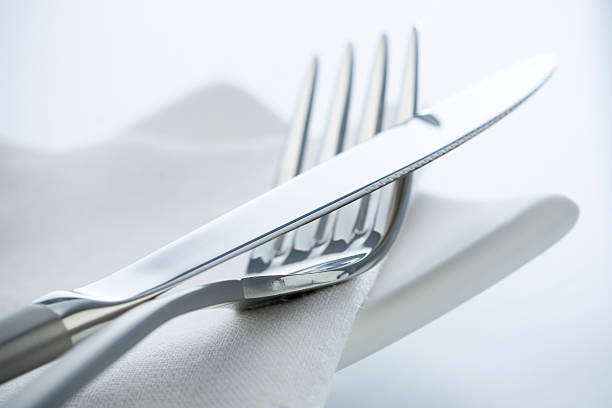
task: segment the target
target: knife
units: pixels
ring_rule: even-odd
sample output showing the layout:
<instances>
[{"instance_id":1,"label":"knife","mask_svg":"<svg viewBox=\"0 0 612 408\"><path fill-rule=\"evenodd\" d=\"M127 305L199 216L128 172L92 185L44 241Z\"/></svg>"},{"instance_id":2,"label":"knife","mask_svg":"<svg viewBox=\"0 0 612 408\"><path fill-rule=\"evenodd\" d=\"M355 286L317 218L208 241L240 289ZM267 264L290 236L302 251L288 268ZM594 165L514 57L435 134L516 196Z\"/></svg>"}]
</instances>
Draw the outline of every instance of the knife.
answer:
<instances>
[{"instance_id":1,"label":"knife","mask_svg":"<svg viewBox=\"0 0 612 408\"><path fill-rule=\"evenodd\" d=\"M53 292L38 299L32 304L0 321L0 383L56 358L101 324L148 300L153 298L182 282L225 261L339 208L431 162L466 142L504 117L540 88L552 74L555 64L553 56L541 55L513 66L441 102L414 119L389 129L377 136L309 170L107 277L75 290Z\"/></svg>"}]
</instances>

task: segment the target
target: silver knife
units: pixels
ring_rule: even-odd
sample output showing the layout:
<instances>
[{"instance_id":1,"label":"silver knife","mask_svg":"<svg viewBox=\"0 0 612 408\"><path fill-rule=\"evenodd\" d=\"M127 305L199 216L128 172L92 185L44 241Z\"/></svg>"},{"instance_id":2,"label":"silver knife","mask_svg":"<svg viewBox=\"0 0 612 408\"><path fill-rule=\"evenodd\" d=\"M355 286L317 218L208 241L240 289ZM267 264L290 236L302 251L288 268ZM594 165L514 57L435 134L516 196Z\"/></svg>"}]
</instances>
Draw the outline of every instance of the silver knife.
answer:
<instances>
[{"instance_id":1,"label":"silver knife","mask_svg":"<svg viewBox=\"0 0 612 408\"><path fill-rule=\"evenodd\" d=\"M0 383L54 359L66 351L85 334L136 305L153 298L182 282L225 261L339 208L423 166L456 148L504 117L540 88L553 72L555 64L553 56L542 55L518 64L491 77L434 106L414 119L387 130L376 137L309 170L107 277L75 290L53 292L38 299L32 304L0 321ZM293 281L275 281L274 293L281 294L332 283L328 281L309 282L302 277ZM249 287L241 286L240 291L257 291L257 277L249 276ZM343 278L332 275L333 283Z\"/></svg>"}]
</instances>

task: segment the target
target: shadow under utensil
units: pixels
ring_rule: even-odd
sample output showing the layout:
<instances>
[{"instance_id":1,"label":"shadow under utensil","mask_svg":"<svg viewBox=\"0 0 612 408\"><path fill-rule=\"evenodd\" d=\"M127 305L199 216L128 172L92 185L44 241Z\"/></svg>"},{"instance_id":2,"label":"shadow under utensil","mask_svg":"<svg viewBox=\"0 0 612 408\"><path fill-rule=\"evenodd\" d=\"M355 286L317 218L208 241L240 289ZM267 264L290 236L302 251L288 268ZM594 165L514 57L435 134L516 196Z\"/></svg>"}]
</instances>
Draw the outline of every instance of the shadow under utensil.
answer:
<instances>
[{"instance_id":1,"label":"shadow under utensil","mask_svg":"<svg viewBox=\"0 0 612 408\"><path fill-rule=\"evenodd\" d=\"M546 250L572 229L578 218L579 209L573 201L561 195L555 195L488 203L473 203L450 200L426 195L416 195L404 227L391 250L377 281L357 317L338 367L341 369L385 347L419 329L497 283Z\"/></svg>"}]
</instances>

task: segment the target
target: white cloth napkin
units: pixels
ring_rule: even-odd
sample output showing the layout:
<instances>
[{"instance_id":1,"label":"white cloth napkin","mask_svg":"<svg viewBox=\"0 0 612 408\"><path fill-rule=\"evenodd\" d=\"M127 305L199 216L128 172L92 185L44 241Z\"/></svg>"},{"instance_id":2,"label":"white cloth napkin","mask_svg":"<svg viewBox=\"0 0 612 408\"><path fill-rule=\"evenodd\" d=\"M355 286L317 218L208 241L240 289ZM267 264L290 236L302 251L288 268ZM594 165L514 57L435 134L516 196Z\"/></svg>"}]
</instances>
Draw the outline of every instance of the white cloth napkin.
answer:
<instances>
[{"instance_id":1,"label":"white cloth napkin","mask_svg":"<svg viewBox=\"0 0 612 408\"><path fill-rule=\"evenodd\" d=\"M0 209L5 250L0 260L0 305L6 313L53 289L77 287L113 271L267 189L284 130L284 124L244 94L229 86L211 88L161 112L107 143L68 153L32 153L6 146L2 147L2 180L7 198ZM349 282L288 302L250 311L238 311L227 307L193 312L163 325L74 397L68 406L129 406L308 407L324 405L330 381L340 360L356 316L379 272L377 268ZM357 323L342 364L346 365L384 345L408 333L407 329L388 334L368 347L358 343L369 324ZM448 301L424 309L434 311L398 325L412 330L478 292L465 289ZM417 272L440 271L434 260L457 259L457 249L450 242L443 254L422 253L410 269ZM471 231L464 241L469 246L505 224L498 212L481 228L471 228L463 222L450 229ZM426 235L427 226L412 221L419 231L401 234L400 241L422 237L422 247L432 247L431 242L441 243L442 228ZM4 403L28 381L43 371L44 367L0 387L0 403ZM557 218L565 220L564 227L544 240L552 243L571 227L571 208L556 201ZM244 257L215 268L209 276L245 267ZM394 257L393 270L387 276L398 276L408 264L408 254ZM412 218L429 213L442 201L420 199L429 205L413 209ZM521 263L503 269L483 286L471 285L480 291L513 270ZM516 204L508 214L519 216L532 207ZM538 251L511 258L525 262L547 246L541 243ZM367 309L360 321L373 320ZM414 274L409 280L418 282L424 279ZM462 214L486 214L480 209ZM397 319L397 314L389 313L389 320ZM455 275L464 270L454 266Z\"/></svg>"}]
</instances>

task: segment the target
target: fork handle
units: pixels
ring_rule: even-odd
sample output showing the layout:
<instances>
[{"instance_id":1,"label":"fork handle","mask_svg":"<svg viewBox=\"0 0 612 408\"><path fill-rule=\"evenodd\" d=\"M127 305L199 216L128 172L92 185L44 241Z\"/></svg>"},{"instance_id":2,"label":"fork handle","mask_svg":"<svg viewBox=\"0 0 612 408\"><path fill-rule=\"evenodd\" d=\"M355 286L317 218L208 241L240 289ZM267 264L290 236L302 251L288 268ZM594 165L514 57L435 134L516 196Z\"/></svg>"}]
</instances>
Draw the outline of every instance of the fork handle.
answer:
<instances>
[{"instance_id":1,"label":"fork handle","mask_svg":"<svg viewBox=\"0 0 612 408\"><path fill-rule=\"evenodd\" d=\"M60 405L91 380L155 329L174 317L202 308L244 299L243 284L238 280L216 282L182 292L154 299L134 308L117 318L99 331L76 345L53 365L28 384L9 402L8 407L55 407Z\"/></svg>"},{"instance_id":2,"label":"fork handle","mask_svg":"<svg viewBox=\"0 0 612 408\"><path fill-rule=\"evenodd\" d=\"M60 316L45 306L36 304L31 304L12 314L0 319L0 362L0 384L50 361L62 354L73 345L69 334L61 320Z\"/></svg>"}]
</instances>

